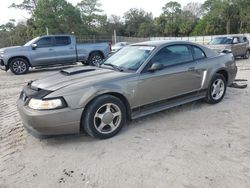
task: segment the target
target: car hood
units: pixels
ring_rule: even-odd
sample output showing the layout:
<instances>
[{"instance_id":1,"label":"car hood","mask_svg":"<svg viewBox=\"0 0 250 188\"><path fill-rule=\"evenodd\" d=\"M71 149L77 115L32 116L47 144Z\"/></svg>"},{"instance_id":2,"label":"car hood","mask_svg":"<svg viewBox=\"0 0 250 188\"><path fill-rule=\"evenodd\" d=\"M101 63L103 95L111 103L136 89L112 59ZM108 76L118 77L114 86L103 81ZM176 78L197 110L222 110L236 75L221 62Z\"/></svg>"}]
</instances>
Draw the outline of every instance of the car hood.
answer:
<instances>
[{"instance_id":1,"label":"car hood","mask_svg":"<svg viewBox=\"0 0 250 188\"><path fill-rule=\"evenodd\" d=\"M8 52L9 51L22 49L24 47L22 46L11 46L13 47L9 47L1 48L0 51Z\"/></svg>"},{"instance_id":2,"label":"car hood","mask_svg":"<svg viewBox=\"0 0 250 188\"><path fill-rule=\"evenodd\" d=\"M100 68L96 67L87 66L85 67L75 67L67 69L64 69L57 73L52 75L50 75L34 81L31 83L31 87L38 89L42 89L46 90L53 91L69 86L76 84L80 85L82 87L87 86L91 86L97 83L118 78L123 76L127 74L128 73L119 72L109 69Z\"/></svg>"}]
</instances>

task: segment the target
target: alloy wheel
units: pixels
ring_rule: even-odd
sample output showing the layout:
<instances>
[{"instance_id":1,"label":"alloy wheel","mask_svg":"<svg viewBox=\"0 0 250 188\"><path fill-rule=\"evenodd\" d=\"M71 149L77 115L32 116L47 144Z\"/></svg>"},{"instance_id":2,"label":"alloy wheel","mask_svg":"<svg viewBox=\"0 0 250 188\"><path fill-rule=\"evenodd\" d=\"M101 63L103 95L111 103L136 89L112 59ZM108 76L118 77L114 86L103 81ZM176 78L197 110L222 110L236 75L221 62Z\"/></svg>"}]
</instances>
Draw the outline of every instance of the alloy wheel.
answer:
<instances>
[{"instance_id":1,"label":"alloy wheel","mask_svg":"<svg viewBox=\"0 0 250 188\"><path fill-rule=\"evenodd\" d=\"M213 83L212 87L212 91L211 95L214 100L218 100L222 97L223 97L225 90L225 84L222 79L216 79Z\"/></svg>"},{"instance_id":2,"label":"alloy wheel","mask_svg":"<svg viewBox=\"0 0 250 188\"><path fill-rule=\"evenodd\" d=\"M96 55L92 57L91 61L95 66L99 66L102 62L102 57L100 55Z\"/></svg>"},{"instance_id":3,"label":"alloy wheel","mask_svg":"<svg viewBox=\"0 0 250 188\"><path fill-rule=\"evenodd\" d=\"M114 132L119 126L121 122L122 113L120 108L115 104L111 103L109 103L102 105L96 112L94 118L94 125L97 131L102 134L108 134Z\"/></svg>"},{"instance_id":4,"label":"alloy wheel","mask_svg":"<svg viewBox=\"0 0 250 188\"><path fill-rule=\"evenodd\" d=\"M27 67L26 63L20 60L16 61L15 61L12 66L14 71L19 74L21 74L25 72L26 72L27 68Z\"/></svg>"}]
</instances>

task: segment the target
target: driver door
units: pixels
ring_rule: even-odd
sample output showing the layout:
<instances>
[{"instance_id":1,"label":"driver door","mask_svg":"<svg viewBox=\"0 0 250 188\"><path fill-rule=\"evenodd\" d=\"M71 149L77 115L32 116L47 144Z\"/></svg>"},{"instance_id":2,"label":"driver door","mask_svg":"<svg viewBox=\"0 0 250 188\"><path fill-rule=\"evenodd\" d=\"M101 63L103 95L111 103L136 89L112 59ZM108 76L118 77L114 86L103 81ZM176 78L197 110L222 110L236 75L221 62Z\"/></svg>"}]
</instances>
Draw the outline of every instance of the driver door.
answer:
<instances>
[{"instance_id":1,"label":"driver door","mask_svg":"<svg viewBox=\"0 0 250 188\"><path fill-rule=\"evenodd\" d=\"M179 96L199 90L201 86L203 71L198 69L197 62L193 58L192 51L188 45L173 45L162 48L151 60L149 64L156 63L160 63L164 65L164 68L160 70L154 72L150 72L146 70L142 72L139 78L138 87L138 94L137 96L138 106L141 106L155 103L161 101Z\"/></svg>"},{"instance_id":2,"label":"driver door","mask_svg":"<svg viewBox=\"0 0 250 188\"><path fill-rule=\"evenodd\" d=\"M40 39L36 42L37 46L35 49L32 49L30 56L32 60L33 63L34 61L34 65L37 66L52 65L57 63L57 57L54 44L54 38L49 36L47 38L47 36Z\"/></svg>"}]
</instances>

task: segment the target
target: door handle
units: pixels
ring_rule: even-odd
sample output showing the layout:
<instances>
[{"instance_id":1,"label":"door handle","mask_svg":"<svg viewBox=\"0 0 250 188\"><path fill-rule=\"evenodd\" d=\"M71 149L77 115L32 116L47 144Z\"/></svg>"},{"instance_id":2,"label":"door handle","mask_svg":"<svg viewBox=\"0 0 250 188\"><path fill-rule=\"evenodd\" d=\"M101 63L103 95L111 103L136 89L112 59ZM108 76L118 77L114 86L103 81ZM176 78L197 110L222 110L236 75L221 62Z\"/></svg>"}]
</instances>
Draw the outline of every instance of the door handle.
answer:
<instances>
[{"instance_id":1,"label":"door handle","mask_svg":"<svg viewBox=\"0 0 250 188\"><path fill-rule=\"evenodd\" d=\"M51 48L49 48L49 51L53 51L53 49Z\"/></svg>"}]
</instances>

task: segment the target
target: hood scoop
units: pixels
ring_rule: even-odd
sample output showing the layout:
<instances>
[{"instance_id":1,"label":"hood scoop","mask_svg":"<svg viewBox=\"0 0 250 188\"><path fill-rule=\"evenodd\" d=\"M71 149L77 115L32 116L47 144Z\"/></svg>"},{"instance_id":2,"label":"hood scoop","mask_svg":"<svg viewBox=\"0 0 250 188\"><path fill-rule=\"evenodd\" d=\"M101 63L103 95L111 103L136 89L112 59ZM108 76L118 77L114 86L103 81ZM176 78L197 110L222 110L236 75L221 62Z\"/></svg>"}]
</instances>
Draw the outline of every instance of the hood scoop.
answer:
<instances>
[{"instance_id":1,"label":"hood scoop","mask_svg":"<svg viewBox=\"0 0 250 188\"><path fill-rule=\"evenodd\" d=\"M92 68L78 67L75 68L64 69L62 71L61 69L60 73L67 76L78 74L83 73L94 71L97 69Z\"/></svg>"}]
</instances>

